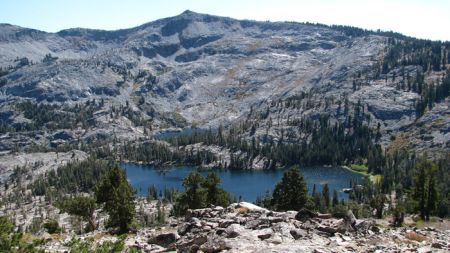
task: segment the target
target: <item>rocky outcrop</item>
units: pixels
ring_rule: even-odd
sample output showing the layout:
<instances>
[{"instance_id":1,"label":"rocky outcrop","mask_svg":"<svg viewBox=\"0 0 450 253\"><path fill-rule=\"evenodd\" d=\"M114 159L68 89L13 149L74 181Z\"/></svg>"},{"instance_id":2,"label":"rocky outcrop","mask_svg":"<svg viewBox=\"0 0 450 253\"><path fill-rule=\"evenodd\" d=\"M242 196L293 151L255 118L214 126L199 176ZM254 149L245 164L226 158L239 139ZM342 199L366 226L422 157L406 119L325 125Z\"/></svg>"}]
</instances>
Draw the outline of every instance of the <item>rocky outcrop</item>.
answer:
<instances>
[{"instance_id":1,"label":"rocky outcrop","mask_svg":"<svg viewBox=\"0 0 450 253\"><path fill-rule=\"evenodd\" d=\"M0 71L0 122L21 130L22 116L10 107L22 100L71 106L95 99L106 103L102 109L107 115L94 114L95 127L88 129L84 136L70 135L74 138L89 141L115 135L119 139L143 138L144 128L136 125L129 127L127 123L107 113L128 104L136 115L152 122L152 129L161 130L170 126L182 127L192 125L208 128L231 124L248 118L251 111L257 115L255 133L250 138L276 140L282 138L287 142L305 139L292 124L301 119L310 118L317 119L325 113L333 120L346 121L343 102L348 100L349 112L359 102L370 119L371 128L380 125L383 136L380 142L387 146L398 133L409 133L407 127L416 122L415 106L420 95L396 88L401 85L401 79L390 78L403 71L412 78L422 70L414 65L396 69L379 77L374 73L380 64L387 46L387 38L377 33L351 37L341 30L330 27L299 23L242 21L187 11L177 16L155 21L129 29L106 31L76 28L50 33L8 25L0 24L0 67L6 71ZM448 120L448 102L442 102L422 118L432 128L430 133L406 136L399 141L408 140L415 149L427 148L444 149L449 147ZM16 146L29 146L32 142L55 147L72 142L49 133L44 138L26 137L24 132L13 136L1 135L0 150L10 150ZM285 100L304 93L308 97L293 107L282 106ZM269 161L264 157L253 157L249 167L255 169L264 168ZM442 73L428 73L430 80L439 80ZM418 127L418 132L429 128Z\"/></svg>"},{"instance_id":2,"label":"rocky outcrop","mask_svg":"<svg viewBox=\"0 0 450 253\"><path fill-rule=\"evenodd\" d=\"M34 63L18 67L1 77L5 82L0 87L0 101L8 101L12 98L69 104L95 98L111 99L118 104L135 101L136 90L142 90L141 96L158 111L164 112L177 111L192 124L217 126L221 122L231 122L247 113L252 105L258 105L263 101L276 99L296 92L310 89L314 85L322 86L335 77L351 86L350 76L376 62L367 55L379 55L385 46L384 39L378 36L368 36L364 39L347 36L343 33L326 27L302 24L246 21L189 12L185 12L180 15L152 22L138 27L116 31L106 31L83 29L68 29L55 34L11 26L0 26L0 34L11 39L4 40L0 47L0 67L17 66L16 58L26 58ZM143 72L151 73L152 81L140 79ZM52 54L52 61L44 61L46 54ZM317 84L317 73L324 73Z\"/></svg>"},{"instance_id":3,"label":"rocky outcrop","mask_svg":"<svg viewBox=\"0 0 450 253\"><path fill-rule=\"evenodd\" d=\"M132 248L144 252L292 252L440 252L448 252L450 248L449 240L450 232L428 227L420 229L416 228L396 228L386 227L381 220L379 224L375 220L361 219L356 219L350 211L340 219L309 211L305 209L298 211L276 212L262 208L246 202L232 204L227 208L215 207L193 210L189 210L185 217L176 220L170 219L168 224L155 227L139 229L124 240L125 252ZM98 246L105 242L113 242L119 239L102 231L98 231L78 236L63 235L49 238L43 248L50 252L62 252L68 250L67 242L72 241L94 240L94 244Z\"/></svg>"},{"instance_id":4,"label":"rocky outcrop","mask_svg":"<svg viewBox=\"0 0 450 253\"><path fill-rule=\"evenodd\" d=\"M175 243L180 237L176 232L171 232L167 233L162 233L154 236L149 239L148 242L150 244L155 244L164 247L169 247Z\"/></svg>"},{"instance_id":5,"label":"rocky outcrop","mask_svg":"<svg viewBox=\"0 0 450 253\"><path fill-rule=\"evenodd\" d=\"M149 239L147 244L155 244L168 250L175 250L179 252L218 252L222 251L239 252L353 252L377 252L394 251L401 252L419 250L427 248L433 251L442 251L450 249L447 240L449 233L435 230L415 230L420 234L426 234L428 241L419 243L409 239L407 229L382 228L372 220L358 220L350 211L341 219L303 209L299 211L279 212L272 211L244 202L233 204L226 208L217 207L193 210L189 210L182 221L171 226L172 232L166 231L151 235L146 235ZM148 245L141 245L141 249L152 248ZM143 237L138 233L137 237ZM177 228L177 232L172 231Z\"/></svg>"}]
</instances>

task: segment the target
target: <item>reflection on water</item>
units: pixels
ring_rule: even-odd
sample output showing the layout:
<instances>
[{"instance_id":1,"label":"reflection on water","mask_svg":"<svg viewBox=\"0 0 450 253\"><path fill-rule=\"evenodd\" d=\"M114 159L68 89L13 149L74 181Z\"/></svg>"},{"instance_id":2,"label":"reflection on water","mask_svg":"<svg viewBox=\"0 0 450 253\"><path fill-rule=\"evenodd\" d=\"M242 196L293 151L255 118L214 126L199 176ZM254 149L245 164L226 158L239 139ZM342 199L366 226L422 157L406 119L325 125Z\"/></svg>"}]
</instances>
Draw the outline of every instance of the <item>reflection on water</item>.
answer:
<instances>
[{"instance_id":1,"label":"reflection on water","mask_svg":"<svg viewBox=\"0 0 450 253\"><path fill-rule=\"evenodd\" d=\"M266 170L261 171L243 170L216 170L222 180L221 185L225 190L230 192L237 197L242 197L243 200L253 202L259 196L264 195L267 191L271 192L276 184L282 177L284 169ZM150 185L154 184L159 191L165 188L174 188L182 191L182 181L194 167L186 166L175 166L158 169L153 166L141 165L129 163L122 163L121 166L126 170L128 179L135 188L138 189L138 195L145 196ZM301 169L308 184L308 188L311 192L314 184L316 184L316 190L320 192L324 184L328 183L331 194L335 188L340 199L345 199L349 196L341 191L344 188L348 188L351 179L355 179L362 184L363 177L361 175L339 167L310 167ZM207 170L200 170L203 175L207 175Z\"/></svg>"}]
</instances>

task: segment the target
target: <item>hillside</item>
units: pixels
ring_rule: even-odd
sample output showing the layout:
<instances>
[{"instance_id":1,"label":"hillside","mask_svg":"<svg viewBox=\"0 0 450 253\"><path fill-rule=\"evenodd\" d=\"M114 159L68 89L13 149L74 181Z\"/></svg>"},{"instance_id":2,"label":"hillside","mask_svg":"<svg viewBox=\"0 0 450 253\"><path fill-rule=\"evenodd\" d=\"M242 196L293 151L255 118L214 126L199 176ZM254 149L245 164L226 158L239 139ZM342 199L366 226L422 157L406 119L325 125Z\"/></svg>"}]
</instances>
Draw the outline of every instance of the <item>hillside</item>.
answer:
<instances>
[{"instance_id":1,"label":"hillside","mask_svg":"<svg viewBox=\"0 0 450 253\"><path fill-rule=\"evenodd\" d=\"M422 252L448 250L450 204L450 43L416 39L392 32L370 31L353 27L289 22L262 22L227 18L186 11L177 16L156 20L134 28L111 31L75 28L52 33L0 23L0 249L60 252L120 251L129 252L163 252L177 250L184 252L244 251L249 252L279 251L334 252ZM255 204L246 203L219 187L221 179L214 171L251 170L253 180L264 180L255 174L280 169L294 168L283 176L286 185L258 197ZM138 191L149 195L135 198L138 189L133 189L122 163L142 164L162 175L177 166L186 166L191 173L183 179L173 175L166 178L183 186L179 189L158 189L153 185ZM330 189L326 177L320 177L309 190L301 172L304 167L342 170L359 175L359 179L350 179L349 188ZM243 185L242 177L229 177ZM276 184L275 179L269 178L267 185ZM283 207L276 201L288 203L289 207ZM338 191L347 197L339 200Z\"/></svg>"},{"instance_id":2,"label":"hillside","mask_svg":"<svg viewBox=\"0 0 450 253\"><path fill-rule=\"evenodd\" d=\"M253 118L258 124L257 134L261 140L263 132L278 140L281 132L301 138L290 122L301 119L317 119L322 115L328 115L332 121L345 121L348 113L358 104L371 128L380 127L383 147L387 147L396 136L402 136L400 145L418 150L427 149L447 149L449 144L448 123L448 101L443 97L435 107L426 108L420 120L416 111L418 103L425 94L412 89L411 85L421 77L426 84L437 86L442 82L448 60L448 44L416 40L393 33L369 32L357 28L281 22L273 23L231 19L186 11L178 16L155 21L134 28L115 31L92 30L79 28L50 33L4 24L0 26L0 65L2 69L0 85L0 117L3 129L16 129L19 134L2 136L2 150L10 150L18 141L26 145L33 141L44 146L49 142L73 143L75 139L91 140L105 138L113 132L120 138L140 138L149 133L167 128L192 126L217 128L221 124L225 126ZM60 115L73 116L73 107L93 100L103 103L90 111L89 127L79 119L69 126L50 127L37 123L38 119L26 116L14 106L23 101L40 104L53 104ZM30 140L22 130L47 130ZM440 59L436 68L433 53L438 43ZM255 113L268 111L269 115L263 119L255 119ZM58 139L54 131L64 129L66 138ZM428 56L420 62L405 61L423 55ZM407 53L409 43L418 48ZM289 99L296 102L296 106L286 106ZM267 119L277 122L269 128ZM118 110L122 112L117 116L110 112ZM403 50L400 54L392 50Z\"/></svg>"}]
</instances>

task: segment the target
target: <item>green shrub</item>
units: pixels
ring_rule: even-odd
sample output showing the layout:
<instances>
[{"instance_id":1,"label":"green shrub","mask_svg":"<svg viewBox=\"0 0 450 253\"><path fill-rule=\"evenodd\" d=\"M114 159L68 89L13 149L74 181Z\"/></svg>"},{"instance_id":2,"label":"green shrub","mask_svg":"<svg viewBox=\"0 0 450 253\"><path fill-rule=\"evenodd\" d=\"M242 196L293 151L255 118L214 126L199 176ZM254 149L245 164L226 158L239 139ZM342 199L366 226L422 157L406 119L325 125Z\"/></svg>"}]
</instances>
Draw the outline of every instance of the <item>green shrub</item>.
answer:
<instances>
[{"instance_id":1,"label":"green shrub","mask_svg":"<svg viewBox=\"0 0 450 253\"><path fill-rule=\"evenodd\" d=\"M44 223L43 226L47 231L47 232L51 234L60 233L61 231L61 229L59 225L58 221L51 219Z\"/></svg>"}]
</instances>

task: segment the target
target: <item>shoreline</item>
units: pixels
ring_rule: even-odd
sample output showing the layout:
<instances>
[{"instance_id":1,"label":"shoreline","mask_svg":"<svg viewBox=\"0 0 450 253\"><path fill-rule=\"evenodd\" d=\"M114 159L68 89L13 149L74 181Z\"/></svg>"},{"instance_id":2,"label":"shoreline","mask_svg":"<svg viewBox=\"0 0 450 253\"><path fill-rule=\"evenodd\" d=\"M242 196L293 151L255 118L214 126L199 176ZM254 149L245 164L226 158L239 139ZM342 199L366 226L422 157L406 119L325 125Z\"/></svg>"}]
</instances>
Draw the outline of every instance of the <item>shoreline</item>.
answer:
<instances>
[{"instance_id":1,"label":"shoreline","mask_svg":"<svg viewBox=\"0 0 450 253\"><path fill-rule=\"evenodd\" d=\"M369 178L370 181L374 184L381 180L382 175L380 174L375 174L375 175L365 172L354 170L349 167L350 166L344 165L339 167L364 176Z\"/></svg>"}]
</instances>

